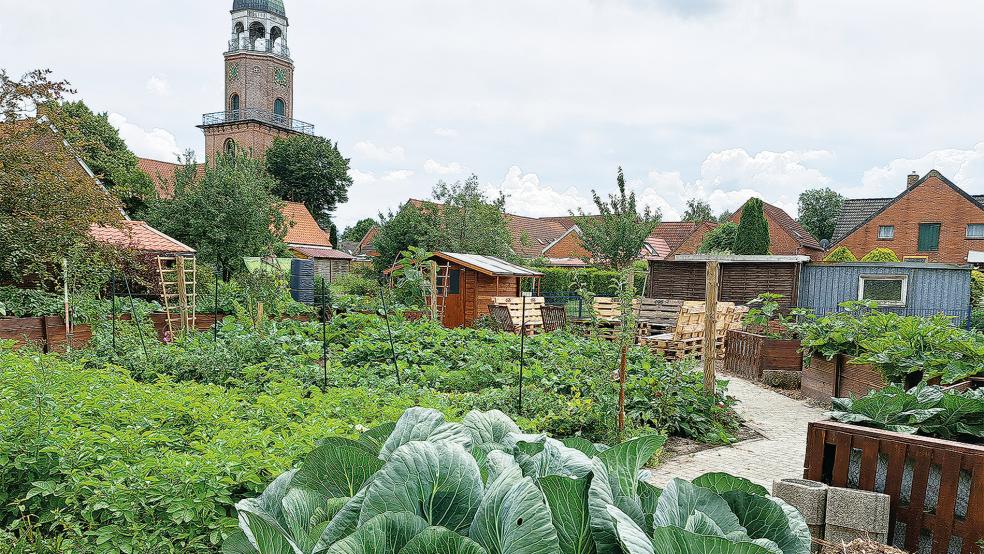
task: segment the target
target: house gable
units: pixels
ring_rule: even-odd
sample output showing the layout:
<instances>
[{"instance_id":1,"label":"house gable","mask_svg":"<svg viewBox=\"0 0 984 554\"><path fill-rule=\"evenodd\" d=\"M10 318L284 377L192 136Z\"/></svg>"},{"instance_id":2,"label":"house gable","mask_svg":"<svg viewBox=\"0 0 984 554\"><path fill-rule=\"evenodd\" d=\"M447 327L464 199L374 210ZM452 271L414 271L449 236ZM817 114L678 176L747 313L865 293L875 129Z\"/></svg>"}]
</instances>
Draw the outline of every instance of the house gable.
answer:
<instances>
[{"instance_id":1,"label":"house gable","mask_svg":"<svg viewBox=\"0 0 984 554\"><path fill-rule=\"evenodd\" d=\"M584 247L579 226L574 226L567 230L565 233L555 240L543 250L542 255L547 258L565 258L588 259L592 256Z\"/></svg>"}]
</instances>

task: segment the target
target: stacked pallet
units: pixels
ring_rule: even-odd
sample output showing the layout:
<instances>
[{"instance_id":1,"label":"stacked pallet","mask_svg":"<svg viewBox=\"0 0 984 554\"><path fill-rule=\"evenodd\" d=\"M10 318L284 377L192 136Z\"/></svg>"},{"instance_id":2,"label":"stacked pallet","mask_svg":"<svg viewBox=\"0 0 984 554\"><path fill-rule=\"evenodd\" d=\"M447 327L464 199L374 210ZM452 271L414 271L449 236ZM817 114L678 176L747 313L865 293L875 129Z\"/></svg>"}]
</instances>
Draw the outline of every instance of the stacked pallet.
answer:
<instances>
[{"instance_id":1,"label":"stacked pallet","mask_svg":"<svg viewBox=\"0 0 984 554\"><path fill-rule=\"evenodd\" d=\"M616 341L620 339L622 320L622 306L619 298L607 297L595 297L592 304L592 309L594 316L594 320L598 333L598 337L605 340ZM632 305L633 309L637 311L639 304L639 299L634 299Z\"/></svg>"},{"instance_id":2,"label":"stacked pallet","mask_svg":"<svg viewBox=\"0 0 984 554\"><path fill-rule=\"evenodd\" d=\"M648 337L659 334L670 332L675 329L684 301L678 300L647 298L642 298L637 311L637 333L639 338Z\"/></svg>"},{"instance_id":3,"label":"stacked pallet","mask_svg":"<svg viewBox=\"0 0 984 554\"><path fill-rule=\"evenodd\" d=\"M543 322L541 309L546 303L544 298L540 297L527 297L525 300L525 329L530 330L534 330L542 328ZM518 328L523 327L523 297L496 297L492 299L494 304L507 307L514 324Z\"/></svg>"},{"instance_id":4,"label":"stacked pallet","mask_svg":"<svg viewBox=\"0 0 984 554\"><path fill-rule=\"evenodd\" d=\"M679 360L690 356L701 357L705 338L706 306L704 302L689 301L683 303L677 323L671 332L653 335L646 337L640 337L640 344L645 346L671 360ZM717 320L715 339L719 356L723 354L726 334L729 329L740 327L743 314L747 309L738 308L732 303L723 302L718 304L715 316Z\"/></svg>"}]
</instances>

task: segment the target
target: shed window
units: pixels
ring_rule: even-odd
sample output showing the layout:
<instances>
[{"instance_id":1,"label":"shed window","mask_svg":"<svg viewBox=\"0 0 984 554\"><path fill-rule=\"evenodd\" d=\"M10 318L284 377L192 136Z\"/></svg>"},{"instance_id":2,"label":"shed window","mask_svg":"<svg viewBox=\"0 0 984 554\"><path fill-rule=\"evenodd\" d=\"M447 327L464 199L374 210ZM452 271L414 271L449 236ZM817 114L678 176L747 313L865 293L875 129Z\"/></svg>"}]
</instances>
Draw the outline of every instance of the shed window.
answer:
<instances>
[{"instance_id":1,"label":"shed window","mask_svg":"<svg viewBox=\"0 0 984 554\"><path fill-rule=\"evenodd\" d=\"M885 225L883 226L879 226L878 235L878 240L889 240L894 239L894 231L895 229L893 225Z\"/></svg>"},{"instance_id":2,"label":"shed window","mask_svg":"<svg viewBox=\"0 0 984 554\"><path fill-rule=\"evenodd\" d=\"M900 307L906 305L908 276L903 275L862 275L859 280L859 300L866 301L875 301L881 306L893 306Z\"/></svg>"},{"instance_id":3,"label":"shed window","mask_svg":"<svg viewBox=\"0 0 984 554\"><path fill-rule=\"evenodd\" d=\"M984 224L968 224L967 228L966 237L974 239L980 239L984 238Z\"/></svg>"},{"instance_id":4,"label":"shed window","mask_svg":"<svg viewBox=\"0 0 984 554\"><path fill-rule=\"evenodd\" d=\"M460 294L460 284L461 270L450 270L449 275L448 294L454 295L456 294Z\"/></svg>"},{"instance_id":5,"label":"shed window","mask_svg":"<svg viewBox=\"0 0 984 554\"><path fill-rule=\"evenodd\" d=\"M941 223L919 223L918 245L917 249L921 252L934 252L939 250L939 243Z\"/></svg>"}]
</instances>

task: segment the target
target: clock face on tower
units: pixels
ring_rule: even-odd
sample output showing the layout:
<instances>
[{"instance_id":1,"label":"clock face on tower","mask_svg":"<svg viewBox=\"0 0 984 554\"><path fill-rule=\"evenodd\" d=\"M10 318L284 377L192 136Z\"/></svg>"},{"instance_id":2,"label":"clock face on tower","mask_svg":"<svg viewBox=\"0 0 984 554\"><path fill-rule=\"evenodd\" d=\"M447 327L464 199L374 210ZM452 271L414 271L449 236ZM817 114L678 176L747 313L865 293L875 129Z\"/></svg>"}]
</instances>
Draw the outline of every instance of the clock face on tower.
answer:
<instances>
[{"instance_id":1,"label":"clock face on tower","mask_svg":"<svg viewBox=\"0 0 984 554\"><path fill-rule=\"evenodd\" d=\"M283 68L276 68L274 72L274 81L279 85L284 87L288 87L288 79L287 70Z\"/></svg>"},{"instance_id":2,"label":"clock face on tower","mask_svg":"<svg viewBox=\"0 0 984 554\"><path fill-rule=\"evenodd\" d=\"M236 80L239 76L239 64L230 64L228 70L228 76L229 80Z\"/></svg>"}]
</instances>

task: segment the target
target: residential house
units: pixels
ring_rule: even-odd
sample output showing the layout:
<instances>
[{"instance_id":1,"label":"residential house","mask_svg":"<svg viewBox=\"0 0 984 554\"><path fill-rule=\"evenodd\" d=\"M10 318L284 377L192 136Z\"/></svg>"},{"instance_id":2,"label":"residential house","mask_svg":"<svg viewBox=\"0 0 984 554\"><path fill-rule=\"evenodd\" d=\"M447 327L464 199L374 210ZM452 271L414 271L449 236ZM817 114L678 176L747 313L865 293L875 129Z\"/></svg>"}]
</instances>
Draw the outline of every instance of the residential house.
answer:
<instances>
[{"instance_id":1,"label":"residential house","mask_svg":"<svg viewBox=\"0 0 984 554\"><path fill-rule=\"evenodd\" d=\"M859 259L875 248L890 248L901 260L960 264L966 263L970 252L984 250L984 195L972 196L960 188L935 169L921 178L916 174L909 174L905 189L895 198L848 199L843 205L834 233L834 247L845 246Z\"/></svg>"}]
</instances>

